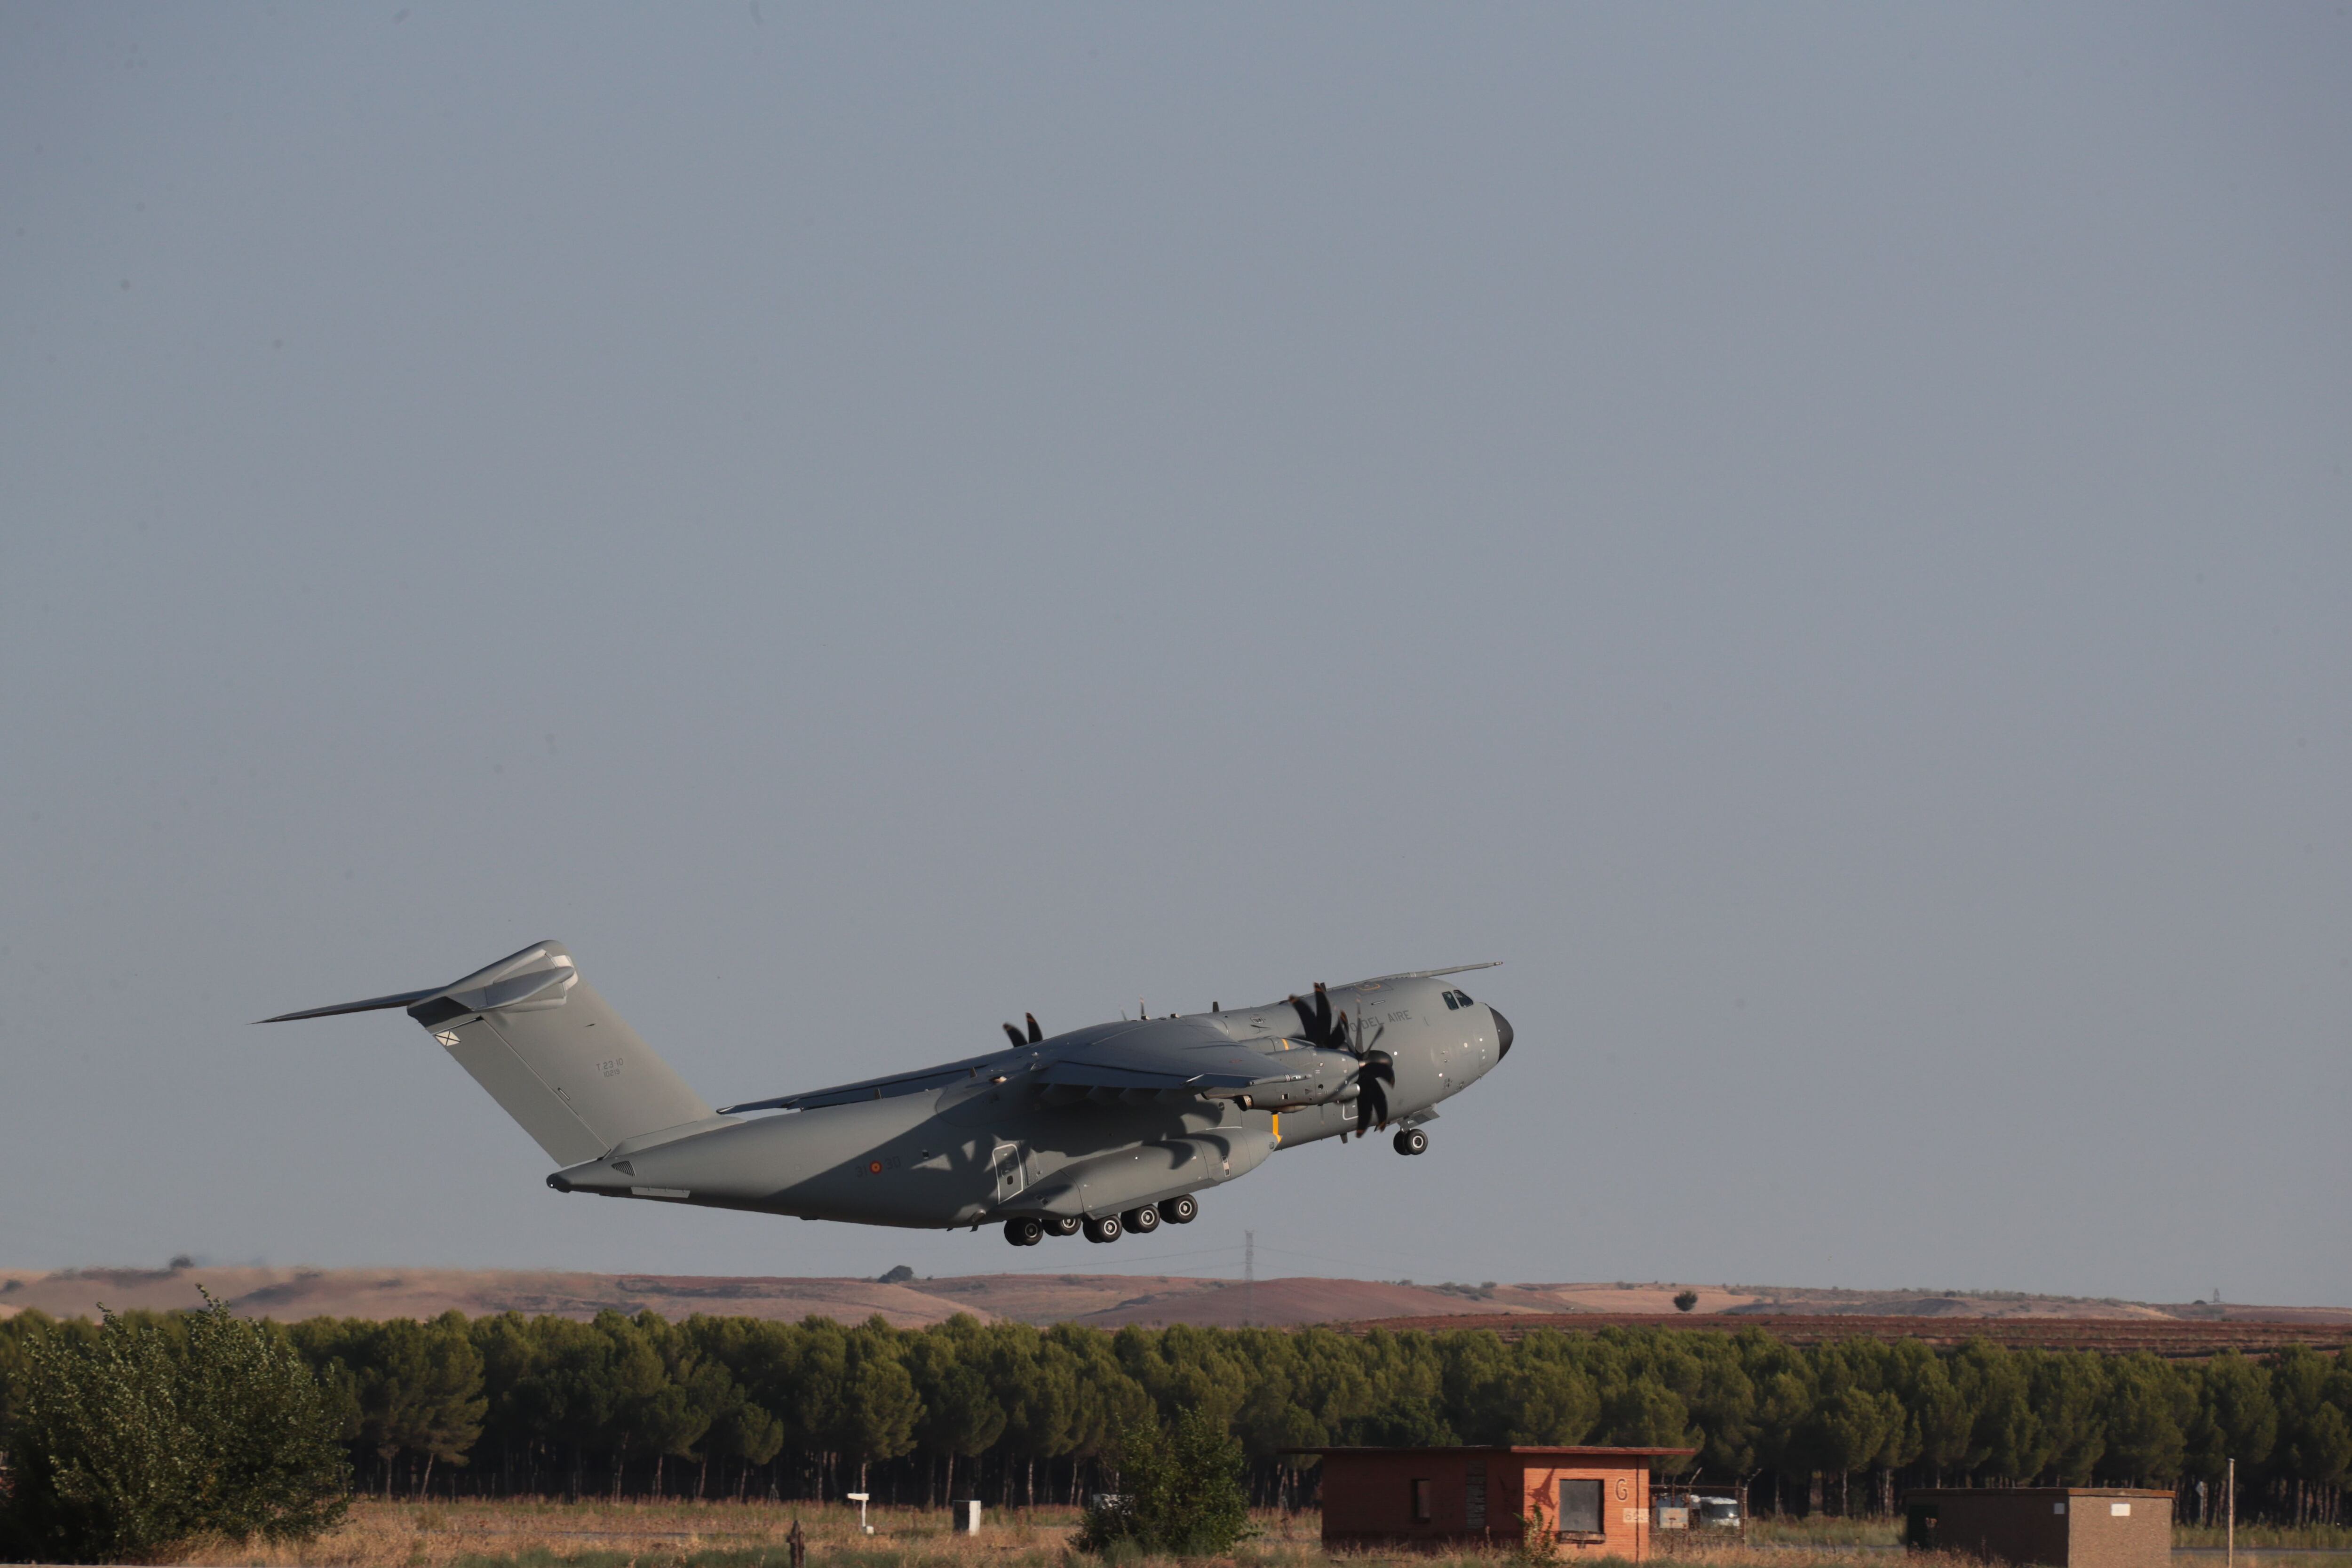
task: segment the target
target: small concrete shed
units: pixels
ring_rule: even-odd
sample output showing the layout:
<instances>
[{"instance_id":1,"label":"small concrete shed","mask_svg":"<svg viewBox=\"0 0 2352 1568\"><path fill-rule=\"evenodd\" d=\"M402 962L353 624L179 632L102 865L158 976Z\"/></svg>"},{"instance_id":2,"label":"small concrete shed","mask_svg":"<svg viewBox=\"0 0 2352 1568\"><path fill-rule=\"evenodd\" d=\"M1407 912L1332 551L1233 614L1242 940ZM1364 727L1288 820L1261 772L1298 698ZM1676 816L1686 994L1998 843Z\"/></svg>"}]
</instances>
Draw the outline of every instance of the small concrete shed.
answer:
<instances>
[{"instance_id":1,"label":"small concrete shed","mask_svg":"<svg viewBox=\"0 0 2352 1568\"><path fill-rule=\"evenodd\" d=\"M1519 1542L1526 1524L1540 1518L1564 1556L1610 1556L1638 1562L1649 1555L1650 1515L1649 1477L1654 1459L1687 1458L1687 1448L1517 1447L1332 1447L1286 1450L1321 1457L1322 1540L1326 1547L1375 1545L1447 1545Z\"/></svg>"},{"instance_id":2,"label":"small concrete shed","mask_svg":"<svg viewBox=\"0 0 2352 1568\"><path fill-rule=\"evenodd\" d=\"M2168 1568L2172 1545L2172 1491L2119 1488L2020 1488L2016 1489L1920 1489L1905 1493L1906 1544L1915 1549L1955 1552L1999 1562L2064 1568Z\"/></svg>"}]
</instances>

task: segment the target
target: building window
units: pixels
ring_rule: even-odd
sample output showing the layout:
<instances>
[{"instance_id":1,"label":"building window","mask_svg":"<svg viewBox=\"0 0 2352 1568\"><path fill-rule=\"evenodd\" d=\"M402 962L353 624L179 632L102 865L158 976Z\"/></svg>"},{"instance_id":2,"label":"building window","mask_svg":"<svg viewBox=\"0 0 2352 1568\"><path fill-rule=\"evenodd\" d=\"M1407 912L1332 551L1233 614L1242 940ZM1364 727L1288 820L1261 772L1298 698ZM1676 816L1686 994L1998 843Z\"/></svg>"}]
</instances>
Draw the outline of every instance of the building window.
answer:
<instances>
[{"instance_id":1,"label":"building window","mask_svg":"<svg viewBox=\"0 0 2352 1568\"><path fill-rule=\"evenodd\" d=\"M1486 1508L1486 1474L1484 1463L1472 1463L1465 1468L1465 1527L1471 1530L1483 1531L1487 1527Z\"/></svg>"},{"instance_id":2,"label":"building window","mask_svg":"<svg viewBox=\"0 0 2352 1568\"><path fill-rule=\"evenodd\" d=\"M1432 1500L1432 1482L1425 1479L1416 1479L1412 1481L1412 1521L1416 1523L1429 1523L1433 1519Z\"/></svg>"},{"instance_id":3,"label":"building window","mask_svg":"<svg viewBox=\"0 0 2352 1568\"><path fill-rule=\"evenodd\" d=\"M1557 1531L1561 1535L1595 1535L1602 1533L1602 1481L1596 1479L1560 1479L1558 1484Z\"/></svg>"}]
</instances>

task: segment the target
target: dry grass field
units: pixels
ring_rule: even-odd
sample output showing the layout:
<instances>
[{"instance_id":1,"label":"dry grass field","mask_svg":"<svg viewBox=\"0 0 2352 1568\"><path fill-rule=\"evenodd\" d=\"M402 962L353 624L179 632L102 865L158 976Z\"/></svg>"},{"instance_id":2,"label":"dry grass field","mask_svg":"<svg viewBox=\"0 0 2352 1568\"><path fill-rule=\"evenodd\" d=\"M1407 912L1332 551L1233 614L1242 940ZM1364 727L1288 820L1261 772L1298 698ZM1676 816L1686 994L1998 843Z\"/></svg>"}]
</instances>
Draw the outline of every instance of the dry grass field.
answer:
<instances>
[{"instance_id":1,"label":"dry grass field","mask_svg":"<svg viewBox=\"0 0 2352 1568\"><path fill-rule=\"evenodd\" d=\"M943 1510L875 1509L868 1515L875 1533L860 1535L856 1508L840 1504L427 1503L365 1501L355 1505L344 1527L302 1546L221 1545L187 1553L184 1561L209 1568L766 1568L788 1563L786 1538L796 1518L806 1531L811 1568L1068 1568L1090 1561L1071 1549L1078 1516L1067 1508L992 1513L980 1536L951 1533ZM1334 1560L1319 1547L1319 1515L1260 1513L1255 1537L1242 1543L1231 1561L1239 1568L1327 1568ZM1509 1552L1424 1554L1344 1553L1348 1563L1471 1564L1496 1568L1515 1561ZM1769 1548L1771 1568L1805 1568L1817 1562L1853 1568L1849 1551ZM1700 1565L1758 1563L1756 1551L1694 1542L1675 1559Z\"/></svg>"},{"instance_id":2,"label":"dry grass field","mask_svg":"<svg viewBox=\"0 0 2352 1568\"><path fill-rule=\"evenodd\" d=\"M942 1510L877 1508L868 1514L875 1533L860 1535L856 1508L841 1504L520 1502L411 1503L358 1502L341 1529L303 1546L217 1545L189 1552L182 1561L204 1568L782 1568L789 1562L786 1539L796 1518L807 1532L810 1568L1072 1568L1097 1562L1072 1550L1077 1515L1066 1508L991 1513L981 1536L952 1534ZM1741 1542L1704 1536L1664 1536L1658 1555L1691 1568L1849 1568L1894 1546L1892 1526L1809 1534L1796 1525L1760 1527ZM1332 1568L1336 1556L1321 1551L1318 1515L1265 1512L1256 1517L1257 1533L1227 1560L1235 1568ZM1336 1562L1349 1568L1536 1568L1508 1552L1426 1554L1397 1552L1338 1553ZM2273 1552L2299 1547L2295 1555L2270 1558L2271 1568L2352 1568L2352 1555L2314 1554L2337 1542L2280 1538L2263 1543ZM1938 1557L1904 1557L1905 1568L1983 1568L1979 1563ZM2264 1560L2246 1543L2239 1555L2258 1566ZM1150 1568L1146 1560L1129 1558L1118 1568Z\"/></svg>"},{"instance_id":3,"label":"dry grass field","mask_svg":"<svg viewBox=\"0 0 2352 1568\"><path fill-rule=\"evenodd\" d=\"M1247 1292L1231 1279L1175 1275L1028 1272L914 1279L895 1283L843 1278L702 1277L415 1268L326 1268L206 1265L161 1268L95 1268L48 1271L0 1268L0 1319L31 1308L57 1316L95 1316L99 1307L182 1310L197 1305L199 1284L245 1315L290 1321L319 1316L426 1319L453 1309L473 1316L509 1310L585 1319L601 1310L654 1310L676 1321L697 1312L793 1321L812 1314L856 1323L877 1314L898 1328L921 1327L966 1311L986 1321L1076 1322L1114 1329L1126 1324L1280 1325L1381 1321L1439 1328L1540 1320L1592 1329L1615 1321L1744 1328L1762 1317L1778 1333L1848 1334L1871 1330L1870 1319L1903 1321L1903 1331L1959 1335L1989 1324L2011 1334L2066 1333L2066 1321L2165 1329L2189 1321L2220 1333L2231 1322L2296 1323L2308 1334L2352 1336L2352 1311L2344 1309L2179 1306L2017 1294L1882 1292L1778 1287L1693 1285L1696 1310L1686 1318L1674 1310L1678 1283L1424 1283L1303 1278L1261 1279Z\"/></svg>"}]
</instances>

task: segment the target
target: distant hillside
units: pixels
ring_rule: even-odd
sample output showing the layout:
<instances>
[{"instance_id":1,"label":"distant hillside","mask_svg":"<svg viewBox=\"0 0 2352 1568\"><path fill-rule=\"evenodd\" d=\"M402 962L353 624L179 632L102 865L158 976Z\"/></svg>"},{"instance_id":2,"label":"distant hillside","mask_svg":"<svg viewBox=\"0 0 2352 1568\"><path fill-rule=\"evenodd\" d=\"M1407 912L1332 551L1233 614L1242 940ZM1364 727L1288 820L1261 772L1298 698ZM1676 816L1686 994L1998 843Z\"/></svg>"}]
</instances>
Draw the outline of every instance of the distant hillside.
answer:
<instances>
[{"instance_id":1,"label":"distant hillside","mask_svg":"<svg viewBox=\"0 0 2352 1568\"><path fill-rule=\"evenodd\" d=\"M912 1279L890 1284L855 1279L613 1275L566 1271L202 1267L159 1269L0 1270L0 1317L31 1308L59 1316L94 1316L101 1304L114 1310L184 1308L196 1304L199 1285L246 1314L288 1321L317 1316L427 1318L455 1308L472 1316L509 1310L585 1319L601 1310L654 1310L675 1320L698 1312L792 1321L814 1314L855 1322L877 1314L900 1328L939 1322L959 1312L1032 1323L1271 1325L1406 1321L1423 1327L1596 1320L1726 1322L1727 1319L1782 1318L1781 1331L1833 1319L2132 1321L2146 1324L2212 1321L2352 1325L2352 1310L2144 1303L2002 1293L1876 1292L1770 1287L1691 1286L1699 1302L1688 1317L1672 1309L1680 1283L1426 1284L1302 1278L1242 1282L1177 1275L1005 1274ZM1934 1338L1967 1331L1947 1321Z\"/></svg>"}]
</instances>

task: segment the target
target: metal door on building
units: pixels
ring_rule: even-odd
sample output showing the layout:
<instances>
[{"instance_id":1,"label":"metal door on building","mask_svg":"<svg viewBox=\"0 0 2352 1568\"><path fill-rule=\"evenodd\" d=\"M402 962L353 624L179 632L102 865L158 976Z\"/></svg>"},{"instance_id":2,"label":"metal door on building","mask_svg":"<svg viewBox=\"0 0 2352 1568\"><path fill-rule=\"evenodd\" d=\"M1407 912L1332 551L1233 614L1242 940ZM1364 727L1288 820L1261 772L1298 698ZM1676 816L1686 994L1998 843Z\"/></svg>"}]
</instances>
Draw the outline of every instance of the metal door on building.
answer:
<instances>
[{"instance_id":1,"label":"metal door on building","mask_svg":"<svg viewBox=\"0 0 2352 1568\"><path fill-rule=\"evenodd\" d=\"M1563 1479L1558 1481L1558 1510L1555 1531L1563 1535L1599 1535L1604 1532L1602 1519L1602 1483L1600 1479Z\"/></svg>"}]
</instances>

